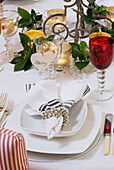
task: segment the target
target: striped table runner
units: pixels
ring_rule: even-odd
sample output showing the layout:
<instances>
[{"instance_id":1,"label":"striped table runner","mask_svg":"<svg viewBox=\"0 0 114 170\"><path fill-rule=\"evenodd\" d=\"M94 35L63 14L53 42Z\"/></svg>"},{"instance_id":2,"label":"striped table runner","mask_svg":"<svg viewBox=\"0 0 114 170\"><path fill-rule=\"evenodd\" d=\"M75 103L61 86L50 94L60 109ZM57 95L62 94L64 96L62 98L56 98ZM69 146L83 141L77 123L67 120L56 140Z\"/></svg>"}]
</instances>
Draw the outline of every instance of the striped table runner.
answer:
<instances>
[{"instance_id":1,"label":"striped table runner","mask_svg":"<svg viewBox=\"0 0 114 170\"><path fill-rule=\"evenodd\" d=\"M0 128L0 170L29 170L28 160L27 156L27 152L26 150L24 138L22 134L20 133L15 132L11 130L3 128Z\"/></svg>"}]
</instances>

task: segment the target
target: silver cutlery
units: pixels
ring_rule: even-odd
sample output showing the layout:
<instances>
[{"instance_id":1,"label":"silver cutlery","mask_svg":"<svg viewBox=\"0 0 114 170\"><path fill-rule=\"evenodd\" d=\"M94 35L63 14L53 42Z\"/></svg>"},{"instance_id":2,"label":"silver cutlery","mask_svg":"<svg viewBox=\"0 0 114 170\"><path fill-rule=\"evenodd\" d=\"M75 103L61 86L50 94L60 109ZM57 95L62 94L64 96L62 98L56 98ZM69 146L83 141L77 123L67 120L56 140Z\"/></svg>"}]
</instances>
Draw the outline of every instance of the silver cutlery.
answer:
<instances>
[{"instance_id":1,"label":"silver cutlery","mask_svg":"<svg viewBox=\"0 0 114 170\"><path fill-rule=\"evenodd\" d=\"M11 114L14 108L14 101L13 100L9 100L7 104L4 108L1 113L0 122L0 127L4 121L4 120L6 116L7 115Z\"/></svg>"},{"instance_id":2,"label":"silver cutlery","mask_svg":"<svg viewBox=\"0 0 114 170\"><path fill-rule=\"evenodd\" d=\"M105 155L109 155L110 151L111 136L111 128L112 124L113 116L112 114L107 114L105 118L104 132L105 139L104 144L103 154Z\"/></svg>"},{"instance_id":3,"label":"silver cutlery","mask_svg":"<svg viewBox=\"0 0 114 170\"><path fill-rule=\"evenodd\" d=\"M8 97L8 93L1 93L0 98L0 110L1 112L4 108L6 104Z\"/></svg>"}]
</instances>

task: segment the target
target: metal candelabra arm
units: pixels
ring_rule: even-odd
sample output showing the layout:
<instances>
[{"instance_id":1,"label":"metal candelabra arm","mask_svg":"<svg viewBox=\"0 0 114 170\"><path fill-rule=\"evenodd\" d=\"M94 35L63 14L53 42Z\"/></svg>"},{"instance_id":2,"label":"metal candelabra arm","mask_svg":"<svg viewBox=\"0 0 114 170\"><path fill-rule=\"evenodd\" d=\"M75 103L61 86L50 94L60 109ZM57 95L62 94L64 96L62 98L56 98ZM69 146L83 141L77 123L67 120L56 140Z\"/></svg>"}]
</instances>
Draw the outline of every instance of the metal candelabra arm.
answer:
<instances>
[{"instance_id":1,"label":"metal candelabra arm","mask_svg":"<svg viewBox=\"0 0 114 170\"><path fill-rule=\"evenodd\" d=\"M101 15L95 15L94 9L95 8L91 6L87 6L83 1L84 0L75 0L72 4L68 5L64 5L64 13L62 14L60 13L49 16L44 22L43 25L43 30L46 35L46 24L48 21L50 19L57 16L67 16L67 9L72 7L75 6L77 11L76 19L75 24L75 28L73 28L73 29L69 31L69 30L68 26L62 23L55 23L52 27L52 32L56 34L60 34L61 32L62 31L57 31L55 30L56 26L60 25L64 27L66 31L66 34L64 38L65 39L69 38L67 37L69 36L73 38L74 38L74 42L78 42L80 38L81 39L86 38L97 28L104 28L105 30L108 28L100 24L98 24L94 26L89 30L85 29L85 24L83 20L82 22L82 17L80 16L80 12L84 13L84 7L88 9L91 9L92 11L92 15L94 19L106 19L110 21L111 22L113 21L105 16ZM71 0L62 0L66 2L68 2L66 3L73 1ZM94 3L96 0L91 1L87 0L88 4L89 2ZM85 36L84 33L86 30L87 34Z\"/></svg>"}]
</instances>

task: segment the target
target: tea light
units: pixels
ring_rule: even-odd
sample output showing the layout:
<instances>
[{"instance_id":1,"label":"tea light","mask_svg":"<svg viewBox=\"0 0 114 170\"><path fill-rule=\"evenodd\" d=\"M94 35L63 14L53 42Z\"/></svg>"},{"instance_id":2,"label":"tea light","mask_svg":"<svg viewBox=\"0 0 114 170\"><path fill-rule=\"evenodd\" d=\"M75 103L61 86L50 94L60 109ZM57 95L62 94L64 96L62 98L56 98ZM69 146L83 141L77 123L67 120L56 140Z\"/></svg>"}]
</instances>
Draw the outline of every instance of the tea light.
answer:
<instances>
[{"instance_id":1,"label":"tea light","mask_svg":"<svg viewBox=\"0 0 114 170\"><path fill-rule=\"evenodd\" d=\"M52 26L57 23L67 24L66 23L66 16L64 15L62 16L57 16L53 17L48 20L48 25L47 26L49 27L47 27L50 34L50 31L52 31ZM44 21L49 17L55 14L64 14L64 9L49 9L51 10L46 10L43 14L43 19ZM55 28L56 31L61 30L61 31L65 28L61 25L57 25Z\"/></svg>"},{"instance_id":2,"label":"tea light","mask_svg":"<svg viewBox=\"0 0 114 170\"><path fill-rule=\"evenodd\" d=\"M114 6L111 6L107 8L106 11L106 16L113 21L111 22L114 22ZM110 28L112 27L112 23L108 20L107 21L107 27Z\"/></svg>"},{"instance_id":3,"label":"tea light","mask_svg":"<svg viewBox=\"0 0 114 170\"><path fill-rule=\"evenodd\" d=\"M48 20L48 24L49 22L52 26L53 25L56 23L61 23L65 24L66 22L66 16L56 16ZM55 14L60 14L58 13L64 14L64 9L51 9L47 11L47 13L48 17Z\"/></svg>"},{"instance_id":4,"label":"tea light","mask_svg":"<svg viewBox=\"0 0 114 170\"><path fill-rule=\"evenodd\" d=\"M58 63L57 61L54 65L55 70L58 71L63 71L64 69L68 69L70 66L71 50L71 45L67 44L68 43L63 43L62 46L62 50L61 57L58 61Z\"/></svg>"}]
</instances>

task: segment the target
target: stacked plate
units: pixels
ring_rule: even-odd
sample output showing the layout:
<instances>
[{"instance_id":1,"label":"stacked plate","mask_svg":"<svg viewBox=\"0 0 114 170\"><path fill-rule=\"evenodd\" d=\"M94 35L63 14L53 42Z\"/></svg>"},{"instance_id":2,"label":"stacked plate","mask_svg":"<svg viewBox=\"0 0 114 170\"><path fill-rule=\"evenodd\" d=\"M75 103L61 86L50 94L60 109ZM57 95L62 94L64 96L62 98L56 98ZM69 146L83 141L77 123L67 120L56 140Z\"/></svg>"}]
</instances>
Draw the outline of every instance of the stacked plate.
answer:
<instances>
[{"instance_id":1,"label":"stacked plate","mask_svg":"<svg viewBox=\"0 0 114 170\"><path fill-rule=\"evenodd\" d=\"M70 159L78 157L88 152L96 145L100 138L100 131L102 119L102 114L101 109L99 106L93 105L87 105L85 101L81 101L77 103L71 108L70 113L70 120L68 125L62 129L61 133L60 133L50 140L47 139L43 120L38 116L31 116L27 114L25 110L30 107L25 103L17 108L16 108L10 119L7 123L5 127L20 132L24 135L28 152L28 156L30 160L35 161L45 162L54 161L61 161ZM13 120L14 124L12 124L12 118ZM21 110L20 112L18 111Z\"/></svg>"}]
</instances>

